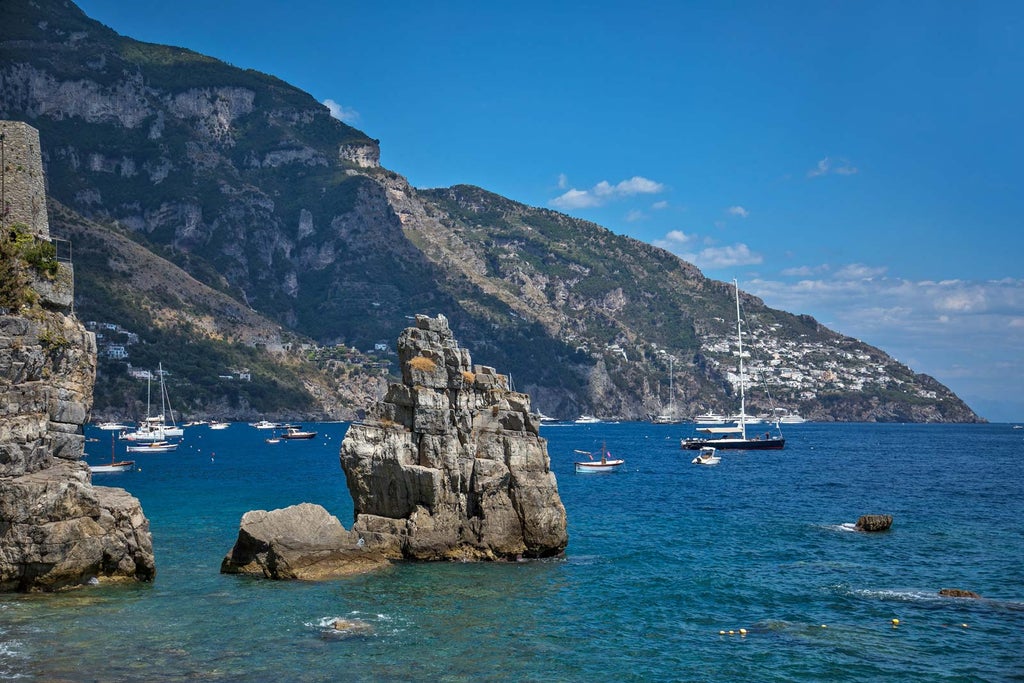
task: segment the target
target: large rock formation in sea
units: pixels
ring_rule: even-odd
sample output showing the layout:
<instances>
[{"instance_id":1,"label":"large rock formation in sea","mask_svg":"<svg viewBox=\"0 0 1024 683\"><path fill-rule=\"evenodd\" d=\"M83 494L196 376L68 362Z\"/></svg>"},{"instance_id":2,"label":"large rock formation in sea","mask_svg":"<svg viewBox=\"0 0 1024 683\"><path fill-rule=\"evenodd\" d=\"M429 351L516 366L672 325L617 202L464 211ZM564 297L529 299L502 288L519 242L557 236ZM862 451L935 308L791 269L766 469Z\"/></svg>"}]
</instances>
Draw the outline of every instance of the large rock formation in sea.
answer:
<instances>
[{"instance_id":1,"label":"large rock formation in sea","mask_svg":"<svg viewBox=\"0 0 1024 683\"><path fill-rule=\"evenodd\" d=\"M122 489L92 486L89 467L83 462L84 428L91 407L96 365L96 341L72 313L73 273L70 262L58 260L48 253L49 235L38 132L24 123L0 121L5 161L3 184L7 209L0 238L5 244L0 260L6 281L0 311L0 591L47 591L78 585L94 580L151 580L156 571L148 522L137 500Z\"/></svg>"},{"instance_id":2,"label":"large rock formation in sea","mask_svg":"<svg viewBox=\"0 0 1024 683\"><path fill-rule=\"evenodd\" d=\"M551 468L545 440L538 435L539 417L530 412L530 396L510 390L507 377L486 366L472 365L469 350L459 347L445 317L416 316L416 325L402 331L397 344L403 383L392 383L384 399L371 407L367 420L350 425L341 448L340 459L354 504L355 518L353 529L369 547L396 558L423 560L463 559L486 560L552 556L561 553L568 543L566 515Z\"/></svg>"}]
</instances>

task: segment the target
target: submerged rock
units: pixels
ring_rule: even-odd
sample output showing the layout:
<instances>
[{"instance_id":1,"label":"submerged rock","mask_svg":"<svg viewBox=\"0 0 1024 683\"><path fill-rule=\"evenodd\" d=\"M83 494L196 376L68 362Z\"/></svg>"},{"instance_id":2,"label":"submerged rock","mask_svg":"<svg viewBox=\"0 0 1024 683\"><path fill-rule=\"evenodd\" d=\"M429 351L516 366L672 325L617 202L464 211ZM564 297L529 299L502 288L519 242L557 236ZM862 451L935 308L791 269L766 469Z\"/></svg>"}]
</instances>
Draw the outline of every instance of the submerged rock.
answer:
<instances>
[{"instance_id":1,"label":"submerged rock","mask_svg":"<svg viewBox=\"0 0 1024 683\"><path fill-rule=\"evenodd\" d=\"M507 377L486 366L472 365L469 351L458 346L444 316L418 316L415 327L407 328L399 337L398 348L403 384L392 384L383 400L370 409L368 420L349 426L339 455L356 511L353 531L366 541L366 545L390 557L420 560L489 560L552 556L561 553L568 543L566 516L544 440L538 434L539 417L530 413L530 396L509 390Z\"/></svg>"},{"instance_id":2,"label":"submerged rock","mask_svg":"<svg viewBox=\"0 0 1024 683\"><path fill-rule=\"evenodd\" d=\"M856 530L867 532L873 532L886 531L891 527L893 520L892 515L862 515L858 520L855 526Z\"/></svg>"},{"instance_id":3,"label":"submerged rock","mask_svg":"<svg viewBox=\"0 0 1024 683\"><path fill-rule=\"evenodd\" d=\"M939 591L939 596L958 598L965 598L978 599L982 597L979 594L969 590L945 588Z\"/></svg>"},{"instance_id":4,"label":"submerged rock","mask_svg":"<svg viewBox=\"0 0 1024 683\"><path fill-rule=\"evenodd\" d=\"M237 542L222 562L221 573L254 575L274 579L319 580L349 575L376 568L388 562L380 554L365 549L357 535L345 530L340 521L321 506L308 503L271 511L249 511L243 515Z\"/></svg>"}]
</instances>

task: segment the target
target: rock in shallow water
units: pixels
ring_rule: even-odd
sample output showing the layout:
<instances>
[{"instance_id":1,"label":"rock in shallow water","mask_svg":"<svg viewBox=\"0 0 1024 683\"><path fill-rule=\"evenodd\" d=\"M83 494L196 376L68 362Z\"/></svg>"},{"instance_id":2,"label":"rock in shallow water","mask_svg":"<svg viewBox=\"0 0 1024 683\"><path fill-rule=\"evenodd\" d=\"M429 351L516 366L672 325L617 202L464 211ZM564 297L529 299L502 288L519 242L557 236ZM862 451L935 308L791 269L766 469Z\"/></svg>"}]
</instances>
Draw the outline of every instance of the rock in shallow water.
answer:
<instances>
[{"instance_id":1,"label":"rock in shallow water","mask_svg":"<svg viewBox=\"0 0 1024 683\"><path fill-rule=\"evenodd\" d=\"M551 556L561 553L568 543L566 515L551 468L545 440L538 435L539 417L530 413L530 396L509 390L507 377L486 366L472 365L469 350L459 347L444 316L421 316L398 337L398 354L404 383L391 385L384 400L372 407L367 421L351 425L342 444L340 458L355 508L353 531L366 540L366 546L396 559L435 560L456 559L493 560Z\"/></svg>"}]
</instances>

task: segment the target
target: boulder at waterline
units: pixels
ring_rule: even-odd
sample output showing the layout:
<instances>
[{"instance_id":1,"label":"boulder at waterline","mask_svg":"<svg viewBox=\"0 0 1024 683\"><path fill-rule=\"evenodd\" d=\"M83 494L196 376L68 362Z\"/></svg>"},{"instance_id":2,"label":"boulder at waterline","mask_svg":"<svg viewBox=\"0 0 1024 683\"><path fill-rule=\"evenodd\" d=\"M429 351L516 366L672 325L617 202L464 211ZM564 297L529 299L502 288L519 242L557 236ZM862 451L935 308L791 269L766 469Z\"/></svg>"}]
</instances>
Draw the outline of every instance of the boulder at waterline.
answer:
<instances>
[{"instance_id":1,"label":"boulder at waterline","mask_svg":"<svg viewBox=\"0 0 1024 683\"><path fill-rule=\"evenodd\" d=\"M388 563L379 553L367 549L356 534L345 530L341 522L320 505L303 503L286 508L270 511L259 510L246 512L242 518L238 538L234 546L222 562L221 573L254 575L274 579L322 580L373 570Z\"/></svg>"},{"instance_id":2,"label":"boulder at waterline","mask_svg":"<svg viewBox=\"0 0 1024 683\"><path fill-rule=\"evenodd\" d=\"M873 532L886 531L891 527L893 520L892 515L862 515L858 520L855 526L858 531Z\"/></svg>"}]
</instances>

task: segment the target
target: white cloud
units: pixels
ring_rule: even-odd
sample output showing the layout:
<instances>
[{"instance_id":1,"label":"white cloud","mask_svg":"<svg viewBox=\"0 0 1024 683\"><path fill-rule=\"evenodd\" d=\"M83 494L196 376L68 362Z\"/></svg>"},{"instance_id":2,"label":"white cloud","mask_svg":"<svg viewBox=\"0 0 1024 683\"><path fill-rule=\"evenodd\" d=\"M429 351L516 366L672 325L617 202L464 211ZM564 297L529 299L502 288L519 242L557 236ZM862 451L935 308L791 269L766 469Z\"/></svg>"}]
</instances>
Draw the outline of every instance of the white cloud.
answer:
<instances>
[{"instance_id":1,"label":"white cloud","mask_svg":"<svg viewBox=\"0 0 1024 683\"><path fill-rule=\"evenodd\" d=\"M739 244L717 247L707 247L696 253L683 256L684 260L690 261L703 270L759 264L763 262L763 257L750 249L746 244L740 243Z\"/></svg>"},{"instance_id":2,"label":"white cloud","mask_svg":"<svg viewBox=\"0 0 1024 683\"><path fill-rule=\"evenodd\" d=\"M647 218L647 215L642 211L634 209L629 211L626 216L625 220L630 223L635 222L641 221Z\"/></svg>"},{"instance_id":3,"label":"white cloud","mask_svg":"<svg viewBox=\"0 0 1024 683\"><path fill-rule=\"evenodd\" d=\"M805 266L783 269L780 273L787 277L809 277L813 275L821 274L829 271L831 267L826 264L815 266Z\"/></svg>"},{"instance_id":4,"label":"white cloud","mask_svg":"<svg viewBox=\"0 0 1024 683\"><path fill-rule=\"evenodd\" d=\"M660 183L638 176L635 176L627 180L622 181L615 186L616 193L623 195L646 194L655 194L664 191L664 185Z\"/></svg>"},{"instance_id":5,"label":"white cloud","mask_svg":"<svg viewBox=\"0 0 1024 683\"><path fill-rule=\"evenodd\" d=\"M348 108L332 99L325 99L323 103L329 110L332 117L347 123L352 123L359 120L359 113L354 109Z\"/></svg>"},{"instance_id":6,"label":"white cloud","mask_svg":"<svg viewBox=\"0 0 1024 683\"><path fill-rule=\"evenodd\" d=\"M869 280L874 278L883 276L888 269L884 267L872 267L861 264L848 264L838 269L835 273L836 279L853 280Z\"/></svg>"},{"instance_id":7,"label":"white cloud","mask_svg":"<svg viewBox=\"0 0 1024 683\"><path fill-rule=\"evenodd\" d=\"M669 202L664 200L659 201L655 202L651 205L651 209L656 210L663 210L669 208Z\"/></svg>"},{"instance_id":8,"label":"white cloud","mask_svg":"<svg viewBox=\"0 0 1024 683\"><path fill-rule=\"evenodd\" d=\"M717 246L709 239L701 240L698 236L676 230L668 232L662 239L652 241L653 245L671 252L702 269L712 269L759 264L763 262L763 257L750 249L746 244L739 243L733 245ZM701 249L695 249L697 242L703 242L706 246Z\"/></svg>"},{"instance_id":9,"label":"white cloud","mask_svg":"<svg viewBox=\"0 0 1024 683\"><path fill-rule=\"evenodd\" d=\"M564 210L600 206L611 200L642 194L656 194L664 191L664 185L638 175L615 184L602 180L589 190L579 190L573 187L549 202L552 206ZM561 184L559 189L565 189Z\"/></svg>"},{"instance_id":10,"label":"white cloud","mask_svg":"<svg viewBox=\"0 0 1024 683\"><path fill-rule=\"evenodd\" d=\"M558 189L564 189L568 188L568 179L566 173L561 173L558 175L557 186Z\"/></svg>"},{"instance_id":11,"label":"white cloud","mask_svg":"<svg viewBox=\"0 0 1024 683\"><path fill-rule=\"evenodd\" d=\"M807 177L811 178L830 174L843 175L852 175L856 174L860 171L846 159L842 158L837 158L825 157L818 162L814 168L807 172Z\"/></svg>"},{"instance_id":12,"label":"white cloud","mask_svg":"<svg viewBox=\"0 0 1024 683\"><path fill-rule=\"evenodd\" d=\"M799 277L808 274L817 276L794 280L756 279L740 283L742 288L762 298L769 307L812 315L829 328L876 346L920 372L930 374L949 386L983 416L998 421L1024 418L1024 400L1006 397L1006 386L1024 386L1024 279L916 281L882 275L886 269L854 264L832 269L821 268L790 269L789 274ZM858 273L867 277L852 277Z\"/></svg>"},{"instance_id":13,"label":"white cloud","mask_svg":"<svg viewBox=\"0 0 1024 683\"><path fill-rule=\"evenodd\" d=\"M743 218L747 218L749 216L749 212L744 207L736 205L738 206L731 206L726 210L728 214L736 216Z\"/></svg>"},{"instance_id":14,"label":"white cloud","mask_svg":"<svg viewBox=\"0 0 1024 683\"><path fill-rule=\"evenodd\" d=\"M570 189L563 194L550 201L550 204L560 209L565 210L584 208L588 208L600 205L602 202L590 192L574 189Z\"/></svg>"},{"instance_id":15,"label":"white cloud","mask_svg":"<svg viewBox=\"0 0 1024 683\"><path fill-rule=\"evenodd\" d=\"M680 230L674 230L667 233L664 238L652 242L653 245L674 253L678 254L678 250L686 248L697 239L695 235L688 235Z\"/></svg>"}]
</instances>

